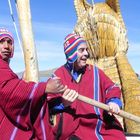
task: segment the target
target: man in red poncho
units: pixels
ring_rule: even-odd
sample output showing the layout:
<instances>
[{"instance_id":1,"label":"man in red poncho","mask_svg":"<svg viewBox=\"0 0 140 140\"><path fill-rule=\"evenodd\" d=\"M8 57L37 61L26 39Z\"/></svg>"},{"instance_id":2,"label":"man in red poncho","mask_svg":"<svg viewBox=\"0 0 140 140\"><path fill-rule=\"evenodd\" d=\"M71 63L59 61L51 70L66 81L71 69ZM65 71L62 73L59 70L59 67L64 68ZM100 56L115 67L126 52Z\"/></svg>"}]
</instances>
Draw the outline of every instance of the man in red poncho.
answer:
<instances>
[{"instance_id":1,"label":"man in red poncho","mask_svg":"<svg viewBox=\"0 0 140 140\"><path fill-rule=\"evenodd\" d=\"M124 140L126 139L121 126L113 114L114 112L119 113L121 105L122 106L120 98L121 94L121 91L118 86L111 81L110 78L105 75L104 72L95 66L90 65L86 64L89 55L87 45L85 40L80 36L76 34L69 34L65 39L64 46L64 50L67 60L66 64L57 69L53 74L60 77L63 83L68 86L68 88L72 89L82 95L103 103L108 104L110 108L110 113L107 112L99 108L92 106L81 101L75 99L75 95L67 93L63 96L64 100L61 97L51 100L51 97L47 96L50 98L50 112L52 115L56 114L56 121L53 127L52 127L55 139L60 140ZM71 104L67 101L72 101L73 98L75 101Z\"/></svg>"},{"instance_id":2,"label":"man in red poncho","mask_svg":"<svg viewBox=\"0 0 140 140\"><path fill-rule=\"evenodd\" d=\"M0 31L0 140L24 140L35 139L46 140L48 135L51 139L51 129L49 125L48 118L48 107L46 99L47 97L47 93L57 93L65 91L66 87L66 86L62 85L60 78L54 77L56 78L50 78L48 81L39 83L29 82L28 83L21 79L19 79L17 75L10 69L9 64L10 60L13 56L14 48L14 40L12 35L7 29L1 28Z\"/></svg>"}]
</instances>

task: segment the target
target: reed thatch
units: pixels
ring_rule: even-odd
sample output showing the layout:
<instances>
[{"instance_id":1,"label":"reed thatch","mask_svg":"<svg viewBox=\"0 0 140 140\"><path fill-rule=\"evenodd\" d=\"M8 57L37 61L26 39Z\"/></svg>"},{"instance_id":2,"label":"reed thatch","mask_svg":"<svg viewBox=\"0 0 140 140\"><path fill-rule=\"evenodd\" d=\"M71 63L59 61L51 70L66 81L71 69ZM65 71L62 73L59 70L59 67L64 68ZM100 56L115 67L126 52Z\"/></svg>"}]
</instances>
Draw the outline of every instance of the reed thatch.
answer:
<instances>
[{"instance_id":1,"label":"reed thatch","mask_svg":"<svg viewBox=\"0 0 140 140\"><path fill-rule=\"evenodd\" d=\"M133 114L140 116L140 83L133 69L129 63L127 57L126 58L127 51L129 46L128 45L127 33L126 29L121 13L120 9L119 0L108 0L104 3L99 3L92 5L88 4L85 0L74 0L75 7L77 15L77 23L74 29L75 32L78 33L84 37L87 41L90 54L90 58L87 63L98 65L115 83L119 84L123 94L122 95L122 100L124 104L124 110ZM124 120L123 122L123 118L119 118L120 121L124 127L126 131L126 132L140 134L140 124L134 122L130 120Z\"/></svg>"}]
</instances>

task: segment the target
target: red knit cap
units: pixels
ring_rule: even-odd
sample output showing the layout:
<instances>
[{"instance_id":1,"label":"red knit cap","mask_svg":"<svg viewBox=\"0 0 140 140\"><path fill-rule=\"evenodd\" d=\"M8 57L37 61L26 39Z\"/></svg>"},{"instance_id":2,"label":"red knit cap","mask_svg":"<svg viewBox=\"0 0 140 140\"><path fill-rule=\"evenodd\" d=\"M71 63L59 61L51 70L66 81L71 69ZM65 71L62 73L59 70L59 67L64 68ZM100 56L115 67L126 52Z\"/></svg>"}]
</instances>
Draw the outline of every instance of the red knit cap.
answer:
<instances>
[{"instance_id":1,"label":"red knit cap","mask_svg":"<svg viewBox=\"0 0 140 140\"><path fill-rule=\"evenodd\" d=\"M12 33L11 35L11 31L10 33L6 28L0 28L0 40L2 40L4 38L9 37L7 38L11 39L12 43L12 50L11 57L13 57L14 49L14 39Z\"/></svg>"},{"instance_id":2,"label":"red knit cap","mask_svg":"<svg viewBox=\"0 0 140 140\"><path fill-rule=\"evenodd\" d=\"M80 35L73 33L69 34L65 37L64 47L64 51L66 56L67 61L70 63L74 63L77 59L78 58L77 53L77 49L80 44L84 42L86 42Z\"/></svg>"}]
</instances>

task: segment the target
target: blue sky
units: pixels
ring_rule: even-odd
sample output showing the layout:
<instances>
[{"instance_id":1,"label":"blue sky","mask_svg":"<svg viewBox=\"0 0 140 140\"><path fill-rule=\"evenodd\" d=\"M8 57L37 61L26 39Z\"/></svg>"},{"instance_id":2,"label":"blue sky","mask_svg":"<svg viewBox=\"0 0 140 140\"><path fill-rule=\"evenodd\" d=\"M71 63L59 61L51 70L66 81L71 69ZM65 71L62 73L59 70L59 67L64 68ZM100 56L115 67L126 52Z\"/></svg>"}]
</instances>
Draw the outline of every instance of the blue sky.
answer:
<instances>
[{"instance_id":1,"label":"blue sky","mask_svg":"<svg viewBox=\"0 0 140 140\"><path fill-rule=\"evenodd\" d=\"M31 7L32 21L35 43L37 51L39 70L44 70L58 67L65 63L65 57L63 51L63 42L64 38L68 33L72 32L77 20L76 14L74 6L73 0L31 0ZM140 0L120 0L120 6L122 14L127 30L127 34L129 42L129 48L127 56L130 63L135 71L140 74L140 13ZM16 72L20 72L25 69L24 62L21 49L20 49L15 32L13 23L11 18L8 4L8 0L1 0L0 13L0 27L7 27L14 34L15 42L15 52L14 57L11 61L11 65L12 69ZM15 4L15 0L11 0L14 16L18 29L19 31L19 26L17 14ZM94 0L95 3L99 2L103 2L106 0ZM87 0L90 2L93 0Z\"/></svg>"}]
</instances>

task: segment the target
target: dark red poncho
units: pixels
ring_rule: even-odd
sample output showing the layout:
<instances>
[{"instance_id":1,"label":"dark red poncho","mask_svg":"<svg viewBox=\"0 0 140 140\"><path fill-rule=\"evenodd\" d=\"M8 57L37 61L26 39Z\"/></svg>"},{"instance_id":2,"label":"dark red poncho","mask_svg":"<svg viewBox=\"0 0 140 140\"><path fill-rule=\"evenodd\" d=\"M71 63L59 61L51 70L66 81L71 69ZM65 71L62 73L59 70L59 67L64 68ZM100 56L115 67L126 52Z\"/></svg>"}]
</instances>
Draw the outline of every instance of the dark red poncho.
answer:
<instances>
[{"instance_id":1,"label":"dark red poncho","mask_svg":"<svg viewBox=\"0 0 140 140\"><path fill-rule=\"evenodd\" d=\"M0 58L0 140L8 140L12 139L17 140L28 140L32 137L36 139L40 139L43 140L47 139L47 135L50 135L50 131L51 131L48 125L48 114L47 105L45 101L46 99L46 95L44 94L46 86L46 82L39 83L29 82L28 83L23 80L19 79L15 73L10 69L8 64Z\"/></svg>"},{"instance_id":2,"label":"dark red poncho","mask_svg":"<svg viewBox=\"0 0 140 140\"><path fill-rule=\"evenodd\" d=\"M63 113L58 113L57 116L56 124L53 128L54 136L58 135L58 129L60 133L60 136L60 140L67 140L73 135L74 135L78 136L80 140L124 140L126 139L121 126L114 116L109 116L107 112L106 112L101 109L97 108L78 100L74 101L71 106L64 109ZM62 82L70 88L75 90L80 94L100 102L106 103L107 100L115 97L120 98L121 92L119 88L99 69L97 67L89 66L87 64L87 67L85 73L83 74L81 79L79 83L76 83L73 79L69 71L63 66L56 70L55 75L61 78ZM59 127L63 130L60 132Z\"/></svg>"}]
</instances>

